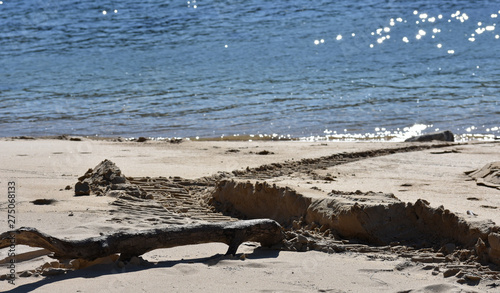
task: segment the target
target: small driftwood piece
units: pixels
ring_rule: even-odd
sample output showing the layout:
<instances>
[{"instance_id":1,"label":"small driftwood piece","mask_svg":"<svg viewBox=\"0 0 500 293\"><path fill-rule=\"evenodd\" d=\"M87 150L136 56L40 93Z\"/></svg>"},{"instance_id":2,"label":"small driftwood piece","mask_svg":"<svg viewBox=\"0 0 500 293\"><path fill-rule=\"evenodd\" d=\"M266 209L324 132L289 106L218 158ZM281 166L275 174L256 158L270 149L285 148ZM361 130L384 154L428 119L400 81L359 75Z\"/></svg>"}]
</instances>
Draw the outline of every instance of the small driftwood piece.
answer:
<instances>
[{"instance_id":1,"label":"small driftwood piece","mask_svg":"<svg viewBox=\"0 0 500 293\"><path fill-rule=\"evenodd\" d=\"M280 243L283 238L282 228L276 221L268 219L258 219L254 220L245 220L233 222L227 222L171 226L163 228L145 230L133 232L118 232L107 235L79 240L63 240L43 233L34 228L22 228L0 234L0 248L10 247L15 236L15 243L35 247L45 248L53 253L53 257L60 260L77 259L93 260L98 258L120 253L120 259L129 259L134 256L139 256L145 253L156 249L173 247L177 246L215 242L220 242L230 245L226 254L235 254L240 244L247 241L259 242L264 246L270 246Z\"/></svg>"}]
</instances>

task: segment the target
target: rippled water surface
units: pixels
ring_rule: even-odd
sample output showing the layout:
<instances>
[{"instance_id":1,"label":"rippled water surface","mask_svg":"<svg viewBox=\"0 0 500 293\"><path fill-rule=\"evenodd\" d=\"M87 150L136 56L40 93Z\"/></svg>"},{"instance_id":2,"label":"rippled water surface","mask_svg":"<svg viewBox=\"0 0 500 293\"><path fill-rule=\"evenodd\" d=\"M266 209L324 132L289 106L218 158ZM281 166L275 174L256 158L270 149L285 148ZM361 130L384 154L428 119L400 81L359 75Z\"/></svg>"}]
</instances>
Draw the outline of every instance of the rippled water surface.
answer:
<instances>
[{"instance_id":1,"label":"rippled water surface","mask_svg":"<svg viewBox=\"0 0 500 293\"><path fill-rule=\"evenodd\" d=\"M216 137L221 135L274 133L299 137L349 134L360 137L371 135L389 136L420 127L429 131L449 129L458 134L500 135L500 26L500 1L345 1L272 1L256 0L234 1L153 1L71 1L3 0L0 5L0 136L69 134L74 135L179 137Z\"/></svg>"}]
</instances>

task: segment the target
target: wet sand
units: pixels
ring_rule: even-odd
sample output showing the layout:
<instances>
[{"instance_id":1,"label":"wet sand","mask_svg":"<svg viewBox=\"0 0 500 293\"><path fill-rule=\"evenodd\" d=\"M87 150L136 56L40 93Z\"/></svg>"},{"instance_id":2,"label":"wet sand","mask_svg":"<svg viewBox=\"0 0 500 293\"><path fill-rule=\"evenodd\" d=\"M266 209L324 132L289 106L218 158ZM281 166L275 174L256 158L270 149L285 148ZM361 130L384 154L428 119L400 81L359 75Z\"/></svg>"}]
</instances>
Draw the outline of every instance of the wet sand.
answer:
<instances>
[{"instance_id":1,"label":"wet sand","mask_svg":"<svg viewBox=\"0 0 500 293\"><path fill-rule=\"evenodd\" d=\"M243 243L234 257L222 256L228 246L218 243L154 250L142 256L145 261L137 264L104 263L54 276L36 276L45 264L55 260L46 255L21 255L36 249L20 245L15 249L18 254L17 272L32 271L34 276L16 278L16 286L0 281L1 290L51 292L57 290L88 292L98 289L114 292L145 290L149 292L199 292L203 291L240 292L456 292L494 292L500 284L498 269L491 260L477 257L477 239L494 232L500 219L500 190L478 185L465 172L477 169L500 158L500 144L493 142L452 143L424 143L245 141L183 141L179 143L93 140L83 138L79 141L51 139L0 139L2 166L0 170L1 188L7 191L7 182L14 179L17 185L16 227L33 227L58 238L81 239L119 230L132 231L160 226L266 217L275 219L285 228L286 240L280 250L260 248L256 243ZM74 187L79 177L105 159L112 160L130 180L151 194L150 198L132 200L125 197L97 196L74 196ZM8 231L7 214L3 213L0 232ZM49 199L48 204L34 204L36 199ZM4 248L0 253L0 260L8 256ZM46 272L58 265L45 265ZM8 205L5 200L0 205L4 211ZM494 261L494 253L488 253Z\"/></svg>"}]
</instances>

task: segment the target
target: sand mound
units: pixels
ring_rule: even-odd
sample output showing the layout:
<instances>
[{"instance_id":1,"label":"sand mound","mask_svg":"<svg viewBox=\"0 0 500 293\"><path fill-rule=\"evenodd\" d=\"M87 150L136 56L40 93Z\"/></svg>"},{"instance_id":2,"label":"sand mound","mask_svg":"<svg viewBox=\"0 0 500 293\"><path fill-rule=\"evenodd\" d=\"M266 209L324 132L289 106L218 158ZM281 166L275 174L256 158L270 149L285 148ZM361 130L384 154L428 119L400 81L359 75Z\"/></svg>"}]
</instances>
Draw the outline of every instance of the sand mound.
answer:
<instances>
[{"instance_id":1,"label":"sand mound","mask_svg":"<svg viewBox=\"0 0 500 293\"><path fill-rule=\"evenodd\" d=\"M481 168L473 171L465 172L476 181L478 185L481 185L495 188L500 189L500 162L498 161L487 164Z\"/></svg>"},{"instance_id":2,"label":"sand mound","mask_svg":"<svg viewBox=\"0 0 500 293\"><path fill-rule=\"evenodd\" d=\"M418 248L429 247L443 247L450 243L475 251L480 259L500 264L499 254L500 250L500 228L490 221L470 223L442 207L433 208L424 200L419 200L413 204L400 202L393 194L356 192L352 193L332 192L328 198L315 198L305 197L292 189L263 183L240 182L232 180L224 180L218 183L213 193L214 204L227 213L238 212L249 218L270 218L280 222L283 226L297 230L298 226L318 227L318 232L330 231L344 239L356 239L372 245L404 245Z\"/></svg>"},{"instance_id":3,"label":"sand mound","mask_svg":"<svg viewBox=\"0 0 500 293\"><path fill-rule=\"evenodd\" d=\"M128 179L124 176L119 168L112 162L108 160L104 160L93 169L89 169L85 174L77 179L79 180L75 185L75 195L79 196L84 195L89 195L92 193L99 196L107 195L116 196L126 194L137 197L146 197L146 192L138 187L139 186L130 183Z\"/></svg>"},{"instance_id":4,"label":"sand mound","mask_svg":"<svg viewBox=\"0 0 500 293\"><path fill-rule=\"evenodd\" d=\"M239 182L226 180L222 180L217 185L213 194L213 203L220 210L228 214L239 213L245 217L254 218L271 218L283 225L288 226L292 224L294 220L298 220L306 215L308 207L311 205L312 199L304 197L288 187L277 187L276 185L270 186L267 182L261 183Z\"/></svg>"}]
</instances>

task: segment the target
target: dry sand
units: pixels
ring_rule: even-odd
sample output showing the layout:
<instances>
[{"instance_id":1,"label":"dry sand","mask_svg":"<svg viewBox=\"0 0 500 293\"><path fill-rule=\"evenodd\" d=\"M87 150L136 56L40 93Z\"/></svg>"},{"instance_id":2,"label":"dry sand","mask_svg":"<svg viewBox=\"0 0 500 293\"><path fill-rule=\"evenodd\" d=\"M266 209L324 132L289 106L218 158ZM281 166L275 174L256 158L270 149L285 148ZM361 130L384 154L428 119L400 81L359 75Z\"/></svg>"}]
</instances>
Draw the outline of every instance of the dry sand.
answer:
<instances>
[{"instance_id":1,"label":"dry sand","mask_svg":"<svg viewBox=\"0 0 500 293\"><path fill-rule=\"evenodd\" d=\"M225 202L210 201L221 209L236 215L273 217L286 227L288 246L281 250L264 249L254 242L241 245L235 257L223 256L228 246L217 243L154 250L142 256L147 262L120 267L117 263L103 263L55 276L17 277L15 286L0 280L0 291L15 292L93 292L97 291L120 292L276 292L500 292L498 266L477 263L471 258L458 259L460 247L465 249L471 227L489 228L500 222L500 190L478 185L464 173L500 159L500 146L494 142L458 143L422 143L249 141L184 141L180 143L91 140L85 138L80 141L49 139L0 139L0 187L6 195L8 181L15 180L17 185L16 228L23 226L37 228L46 233L60 238L81 239L119 230L131 231L159 226L231 219L230 215L210 213L209 197ZM155 194L154 198L135 201L106 196L74 196L74 186L80 176L105 159L113 161L124 174ZM448 232L460 226L433 227L432 218L414 223L437 234L402 233L412 228L407 226L398 232L397 221L412 226L401 213L411 213L418 199L423 199L424 212L430 211L444 219L451 213L455 222L466 223L467 232ZM33 270L55 260L35 249L18 244L16 272ZM454 237L456 241L455 258L443 261L446 255L432 245ZM185 194L175 198L181 182L204 182L201 176L221 185L200 184L184 189ZM5 196L1 203L0 232L7 231L7 200ZM352 211L358 206L364 217L342 218L345 210ZM402 218L383 228L387 214ZM37 205L31 202L37 199L54 199L53 204ZM449 278L442 275L455 267L460 271ZM0 274L7 274L7 264L1 263ZM8 249L1 249L0 260L7 257ZM147 175L157 182L140 183ZM360 221L359 226L350 228L350 221ZM309 243L296 242L305 235ZM429 239L444 234L443 239ZM383 243L392 237L392 244Z\"/></svg>"}]
</instances>

